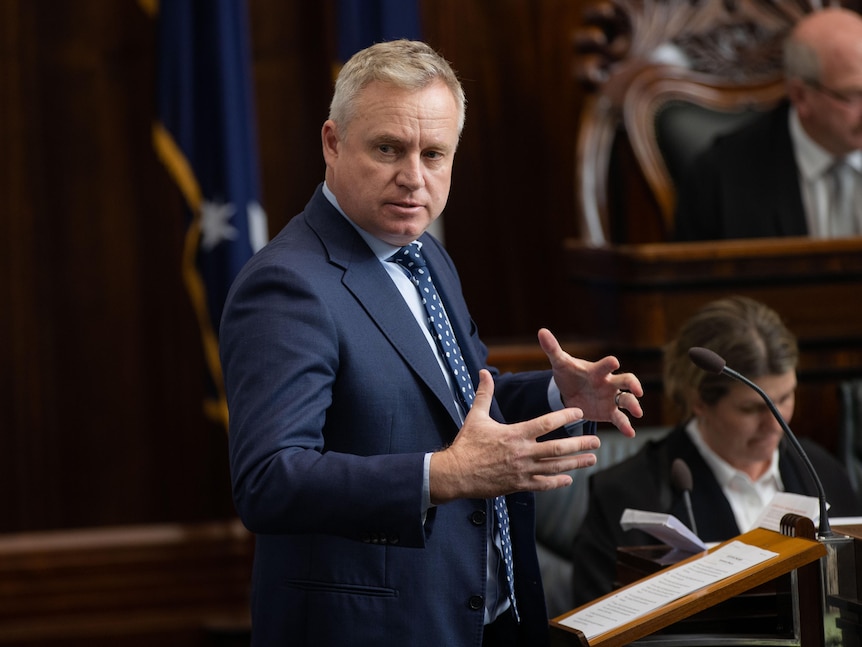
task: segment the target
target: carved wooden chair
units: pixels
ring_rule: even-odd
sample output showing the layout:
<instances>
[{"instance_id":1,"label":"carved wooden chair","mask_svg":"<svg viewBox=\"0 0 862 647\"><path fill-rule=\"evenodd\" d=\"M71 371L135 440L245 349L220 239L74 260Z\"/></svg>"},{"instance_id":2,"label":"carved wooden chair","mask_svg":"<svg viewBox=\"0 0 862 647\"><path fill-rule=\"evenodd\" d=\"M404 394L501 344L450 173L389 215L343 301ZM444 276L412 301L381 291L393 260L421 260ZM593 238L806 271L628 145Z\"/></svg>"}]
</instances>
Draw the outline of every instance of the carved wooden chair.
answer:
<instances>
[{"instance_id":1,"label":"carved wooden chair","mask_svg":"<svg viewBox=\"0 0 862 647\"><path fill-rule=\"evenodd\" d=\"M844 465L847 471L858 498L862 502L862 377L842 382L839 386L842 416L839 426L837 449L838 458Z\"/></svg>"},{"instance_id":2,"label":"carved wooden chair","mask_svg":"<svg viewBox=\"0 0 862 647\"><path fill-rule=\"evenodd\" d=\"M621 243L659 242L668 240L673 228L676 188L680 171L720 133L736 128L760 111L772 108L785 97L781 65L781 44L788 31L802 15L823 6L816 0L598 0L585 10L584 25L575 38L577 73L587 92L581 110L576 153L575 180L581 240L594 246Z\"/></svg>"}]
</instances>

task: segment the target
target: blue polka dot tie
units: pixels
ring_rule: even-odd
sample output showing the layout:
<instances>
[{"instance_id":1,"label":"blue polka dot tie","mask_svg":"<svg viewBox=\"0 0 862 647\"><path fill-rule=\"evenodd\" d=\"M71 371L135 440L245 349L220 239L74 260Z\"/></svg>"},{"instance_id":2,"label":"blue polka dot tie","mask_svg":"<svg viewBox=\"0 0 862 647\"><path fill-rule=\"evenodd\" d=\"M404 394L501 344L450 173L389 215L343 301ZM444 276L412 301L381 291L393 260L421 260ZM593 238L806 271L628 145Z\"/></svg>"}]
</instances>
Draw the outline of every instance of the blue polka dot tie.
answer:
<instances>
[{"instance_id":1,"label":"blue polka dot tie","mask_svg":"<svg viewBox=\"0 0 862 647\"><path fill-rule=\"evenodd\" d=\"M404 268L419 291L422 303L426 311L429 328L450 371L453 382L453 388L456 392L465 412L469 410L475 397L474 387L449 321L418 244L414 242L402 248L388 259ZM505 565L508 595L515 618L520 621L515 599L512 548L508 512L504 496L497 496L493 502L501 540L502 553L501 557Z\"/></svg>"}]
</instances>

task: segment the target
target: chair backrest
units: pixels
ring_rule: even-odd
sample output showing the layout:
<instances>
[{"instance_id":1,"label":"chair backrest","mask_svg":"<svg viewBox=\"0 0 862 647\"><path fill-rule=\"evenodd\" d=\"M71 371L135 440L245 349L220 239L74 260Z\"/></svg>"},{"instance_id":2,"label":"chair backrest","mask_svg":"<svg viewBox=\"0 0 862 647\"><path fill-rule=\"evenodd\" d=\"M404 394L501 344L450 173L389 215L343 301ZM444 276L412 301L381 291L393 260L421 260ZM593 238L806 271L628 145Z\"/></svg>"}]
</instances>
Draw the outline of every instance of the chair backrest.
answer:
<instances>
[{"instance_id":1,"label":"chair backrest","mask_svg":"<svg viewBox=\"0 0 862 647\"><path fill-rule=\"evenodd\" d=\"M839 391L841 403L841 421L839 427L837 449L836 453L839 459L844 465L847 471L858 498L862 501L862 377L842 382L839 386Z\"/></svg>"},{"instance_id":2,"label":"chair backrest","mask_svg":"<svg viewBox=\"0 0 862 647\"><path fill-rule=\"evenodd\" d=\"M658 204L660 220L659 229L667 238L672 231L677 186L685 170L700 152L706 149L717 136L739 128L760 113L775 107L786 96L783 80L736 84L723 82L672 66L660 65L645 67L631 83L623 104L623 122L633 153Z\"/></svg>"},{"instance_id":3,"label":"chair backrest","mask_svg":"<svg viewBox=\"0 0 862 647\"><path fill-rule=\"evenodd\" d=\"M736 127L756 113L774 107L784 96L780 46L789 29L805 14L822 6L819 0L777 3L772 0L703 0L658 0L646 4L637 0L597 0L585 9L585 22L575 40L577 75L587 91L581 108L576 151L575 176L580 232L583 242L594 245L628 242L661 242L670 238L675 200L674 180L680 169L720 133ZM645 205L627 181L625 155L640 174L650 205ZM642 222L647 216L655 222Z\"/></svg>"}]
</instances>

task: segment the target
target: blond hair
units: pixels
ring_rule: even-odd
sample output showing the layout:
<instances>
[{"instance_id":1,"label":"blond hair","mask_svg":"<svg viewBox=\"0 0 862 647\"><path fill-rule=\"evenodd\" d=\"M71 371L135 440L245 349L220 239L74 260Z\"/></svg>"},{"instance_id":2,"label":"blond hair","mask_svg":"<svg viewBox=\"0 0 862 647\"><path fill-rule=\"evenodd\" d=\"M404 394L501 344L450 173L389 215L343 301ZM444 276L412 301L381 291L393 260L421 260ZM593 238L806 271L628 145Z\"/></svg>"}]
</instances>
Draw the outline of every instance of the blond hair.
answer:
<instances>
[{"instance_id":1,"label":"blond hair","mask_svg":"<svg viewBox=\"0 0 862 647\"><path fill-rule=\"evenodd\" d=\"M458 109L458 131L459 137L465 123L466 102L465 93L459 80L449 63L432 48L424 42L402 39L378 43L358 52L347 61L338 74L330 107L329 118L345 130L355 116L355 103L360 91L374 81L390 84L402 89L415 90L422 89L439 80L447 86L454 96Z\"/></svg>"}]
</instances>

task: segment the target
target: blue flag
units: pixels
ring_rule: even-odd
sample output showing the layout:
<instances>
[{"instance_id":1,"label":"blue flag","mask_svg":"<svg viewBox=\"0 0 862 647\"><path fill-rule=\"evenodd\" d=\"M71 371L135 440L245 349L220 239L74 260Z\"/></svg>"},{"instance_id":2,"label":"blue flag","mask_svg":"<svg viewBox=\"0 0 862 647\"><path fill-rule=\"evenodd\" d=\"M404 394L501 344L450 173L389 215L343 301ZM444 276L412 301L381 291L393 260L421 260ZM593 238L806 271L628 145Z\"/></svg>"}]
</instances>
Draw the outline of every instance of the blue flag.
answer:
<instances>
[{"instance_id":1,"label":"blue flag","mask_svg":"<svg viewBox=\"0 0 862 647\"><path fill-rule=\"evenodd\" d=\"M420 38L421 31L419 9L419 0L338 0L337 11L338 41L338 58L341 63L346 62L354 53L377 42L404 38L416 40Z\"/></svg>"},{"instance_id":2,"label":"blue flag","mask_svg":"<svg viewBox=\"0 0 862 647\"><path fill-rule=\"evenodd\" d=\"M260 204L259 170L252 85L249 22L244 0L171 0L158 3L157 119L153 131L155 149L183 194L187 207L187 230L183 261L183 277L199 322L212 395L205 404L207 415L227 425L227 409L218 352L217 329L228 289L244 263L268 241L267 218Z\"/></svg>"}]
</instances>

